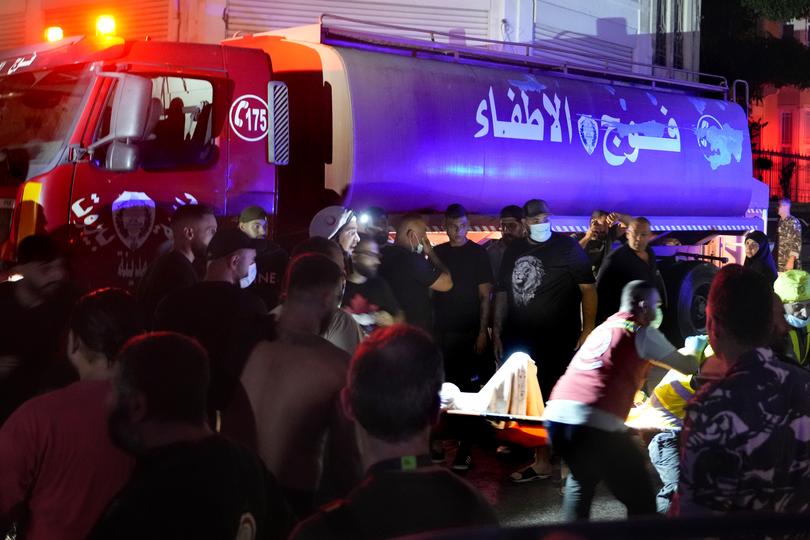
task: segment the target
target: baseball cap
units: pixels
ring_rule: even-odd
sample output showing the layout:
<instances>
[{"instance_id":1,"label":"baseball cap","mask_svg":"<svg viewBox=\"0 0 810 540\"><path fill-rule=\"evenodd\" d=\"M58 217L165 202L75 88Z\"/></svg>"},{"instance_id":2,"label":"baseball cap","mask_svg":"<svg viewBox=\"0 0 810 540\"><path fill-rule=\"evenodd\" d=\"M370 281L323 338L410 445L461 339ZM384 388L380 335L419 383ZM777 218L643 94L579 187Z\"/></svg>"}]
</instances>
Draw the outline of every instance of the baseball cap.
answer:
<instances>
[{"instance_id":1,"label":"baseball cap","mask_svg":"<svg viewBox=\"0 0 810 540\"><path fill-rule=\"evenodd\" d=\"M248 236L238 229L221 229L216 232L210 242L207 249L207 259L212 260L224 257L240 249L254 249L258 252L263 251L267 245L266 241L259 239L253 239Z\"/></svg>"},{"instance_id":2,"label":"baseball cap","mask_svg":"<svg viewBox=\"0 0 810 540\"><path fill-rule=\"evenodd\" d=\"M262 207L258 206L249 206L242 210L239 216L239 223L246 223L254 220L263 219L267 219L267 213Z\"/></svg>"},{"instance_id":3,"label":"baseball cap","mask_svg":"<svg viewBox=\"0 0 810 540\"><path fill-rule=\"evenodd\" d=\"M346 209L341 206L330 206L323 209L316 214L311 221L309 228L309 236L312 237L318 236L330 239L347 223L354 217L354 213L350 210Z\"/></svg>"},{"instance_id":4,"label":"baseball cap","mask_svg":"<svg viewBox=\"0 0 810 540\"><path fill-rule=\"evenodd\" d=\"M516 205L510 205L503 208L500 213L500 219L512 218L517 220L521 220L524 216L523 209Z\"/></svg>"},{"instance_id":5,"label":"baseball cap","mask_svg":"<svg viewBox=\"0 0 810 540\"><path fill-rule=\"evenodd\" d=\"M545 200L537 199L531 199L524 204L523 210L525 217L533 217L542 214L552 214Z\"/></svg>"}]
</instances>

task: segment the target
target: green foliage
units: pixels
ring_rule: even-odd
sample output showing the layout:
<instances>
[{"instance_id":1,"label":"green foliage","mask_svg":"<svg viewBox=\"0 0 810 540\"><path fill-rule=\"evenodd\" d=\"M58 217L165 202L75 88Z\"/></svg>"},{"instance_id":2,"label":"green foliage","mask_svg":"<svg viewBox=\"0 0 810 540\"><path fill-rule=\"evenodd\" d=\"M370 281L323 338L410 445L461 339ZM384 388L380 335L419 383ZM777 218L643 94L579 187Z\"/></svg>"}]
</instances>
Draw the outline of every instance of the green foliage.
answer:
<instances>
[{"instance_id":1,"label":"green foliage","mask_svg":"<svg viewBox=\"0 0 810 540\"><path fill-rule=\"evenodd\" d=\"M769 84L779 87L791 85L800 88L810 88L810 50L791 36L783 39L761 34L757 29L758 14L768 6L773 9L782 8L787 10L790 5L795 9L801 4L810 9L810 0L797 1L745 0L707 0L702 3L701 44L701 71L724 75L730 82L736 79L742 79L749 82L753 99L761 99L764 85ZM759 6L755 12L753 4Z\"/></svg>"},{"instance_id":2,"label":"green foliage","mask_svg":"<svg viewBox=\"0 0 810 540\"><path fill-rule=\"evenodd\" d=\"M765 18L776 21L789 21L796 18L803 18L810 14L810 0L742 0L742 5Z\"/></svg>"}]
</instances>

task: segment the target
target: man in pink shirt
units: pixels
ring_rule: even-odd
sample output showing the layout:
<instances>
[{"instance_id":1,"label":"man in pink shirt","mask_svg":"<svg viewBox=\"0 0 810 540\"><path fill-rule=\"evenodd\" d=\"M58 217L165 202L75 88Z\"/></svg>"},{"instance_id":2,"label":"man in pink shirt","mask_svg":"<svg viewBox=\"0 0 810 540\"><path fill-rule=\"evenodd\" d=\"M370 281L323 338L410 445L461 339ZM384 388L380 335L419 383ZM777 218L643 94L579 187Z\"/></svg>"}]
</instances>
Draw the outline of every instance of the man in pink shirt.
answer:
<instances>
[{"instance_id":1,"label":"man in pink shirt","mask_svg":"<svg viewBox=\"0 0 810 540\"><path fill-rule=\"evenodd\" d=\"M132 458L113 446L107 433L106 402L116 354L125 341L143 330L134 298L127 292L116 289L101 289L84 296L76 304L69 319L68 355L81 380L65 388L31 399L18 408L0 429L0 537L15 522L19 536L32 540L79 540L85 538L107 504L128 480L133 463Z\"/></svg>"}]
</instances>

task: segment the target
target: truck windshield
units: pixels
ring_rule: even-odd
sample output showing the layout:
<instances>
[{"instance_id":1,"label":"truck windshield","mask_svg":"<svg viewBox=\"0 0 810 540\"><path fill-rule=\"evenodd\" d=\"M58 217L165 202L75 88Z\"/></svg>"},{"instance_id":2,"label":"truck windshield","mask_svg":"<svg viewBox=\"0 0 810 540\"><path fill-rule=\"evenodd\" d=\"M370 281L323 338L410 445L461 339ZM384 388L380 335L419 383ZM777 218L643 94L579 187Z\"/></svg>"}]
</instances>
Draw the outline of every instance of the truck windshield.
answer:
<instances>
[{"instance_id":1,"label":"truck windshield","mask_svg":"<svg viewBox=\"0 0 810 540\"><path fill-rule=\"evenodd\" d=\"M49 169L66 143L91 79L91 72L84 65L63 67L45 70L22 72L0 78L0 185L18 184Z\"/></svg>"}]
</instances>

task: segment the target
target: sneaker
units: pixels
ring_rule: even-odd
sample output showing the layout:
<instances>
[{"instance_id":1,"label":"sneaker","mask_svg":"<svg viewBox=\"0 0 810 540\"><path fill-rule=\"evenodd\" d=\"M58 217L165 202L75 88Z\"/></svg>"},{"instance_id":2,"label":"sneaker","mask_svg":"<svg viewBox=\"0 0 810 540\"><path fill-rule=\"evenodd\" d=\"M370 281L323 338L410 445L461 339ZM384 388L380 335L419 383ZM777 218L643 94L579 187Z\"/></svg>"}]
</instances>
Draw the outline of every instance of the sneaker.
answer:
<instances>
[{"instance_id":1,"label":"sneaker","mask_svg":"<svg viewBox=\"0 0 810 540\"><path fill-rule=\"evenodd\" d=\"M437 464L444 464L446 460L444 449L441 447L437 448L435 447L431 447L430 452L430 456L432 463Z\"/></svg>"},{"instance_id":2,"label":"sneaker","mask_svg":"<svg viewBox=\"0 0 810 540\"><path fill-rule=\"evenodd\" d=\"M465 471L470 469L472 461L470 454L458 452L453 460L452 469L456 470Z\"/></svg>"},{"instance_id":3,"label":"sneaker","mask_svg":"<svg viewBox=\"0 0 810 540\"><path fill-rule=\"evenodd\" d=\"M541 474L537 472L534 468L530 466L523 470L511 474L510 477L511 481L515 483L525 483L537 480L545 479L550 478L551 474Z\"/></svg>"}]
</instances>

